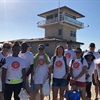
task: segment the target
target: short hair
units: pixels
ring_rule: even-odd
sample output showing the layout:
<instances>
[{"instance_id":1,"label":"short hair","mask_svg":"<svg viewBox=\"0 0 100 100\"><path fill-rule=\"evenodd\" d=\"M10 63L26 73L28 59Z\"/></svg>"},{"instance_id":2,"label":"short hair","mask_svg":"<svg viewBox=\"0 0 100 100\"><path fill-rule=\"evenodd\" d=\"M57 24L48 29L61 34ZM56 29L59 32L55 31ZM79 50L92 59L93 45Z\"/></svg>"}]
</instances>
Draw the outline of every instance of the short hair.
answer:
<instances>
[{"instance_id":1,"label":"short hair","mask_svg":"<svg viewBox=\"0 0 100 100\"><path fill-rule=\"evenodd\" d=\"M89 47L95 47L95 43L91 43L90 42Z\"/></svg>"},{"instance_id":2,"label":"short hair","mask_svg":"<svg viewBox=\"0 0 100 100\"><path fill-rule=\"evenodd\" d=\"M20 47L20 43L18 42L14 42L12 48L16 47L16 46Z\"/></svg>"}]
</instances>

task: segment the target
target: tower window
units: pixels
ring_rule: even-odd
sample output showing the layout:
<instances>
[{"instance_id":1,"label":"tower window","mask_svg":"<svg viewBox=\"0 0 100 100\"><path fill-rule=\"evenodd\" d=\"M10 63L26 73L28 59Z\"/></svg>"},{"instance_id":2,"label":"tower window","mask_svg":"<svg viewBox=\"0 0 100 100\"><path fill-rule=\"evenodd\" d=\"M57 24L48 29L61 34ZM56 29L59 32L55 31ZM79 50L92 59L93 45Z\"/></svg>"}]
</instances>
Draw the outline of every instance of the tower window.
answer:
<instances>
[{"instance_id":1,"label":"tower window","mask_svg":"<svg viewBox=\"0 0 100 100\"><path fill-rule=\"evenodd\" d=\"M45 46L48 47L49 45L49 43L45 43Z\"/></svg>"},{"instance_id":2,"label":"tower window","mask_svg":"<svg viewBox=\"0 0 100 100\"><path fill-rule=\"evenodd\" d=\"M76 37L76 32L71 31L70 34L71 37Z\"/></svg>"},{"instance_id":3,"label":"tower window","mask_svg":"<svg viewBox=\"0 0 100 100\"><path fill-rule=\"evenodd\" d=\"M62 29L59 29L58 31L58 35L62 35Z\"/></svg>"},{"instance_id":4,"label":"tower window","mask_svg":"<svg viewBox=\"0 0 100 100\"><path fill-rule=\"evenodd\" d=\"M49 15L51 16L47 16L47 19L52 19L53 17L53 15Z\"/></svg>"}]
</instances>

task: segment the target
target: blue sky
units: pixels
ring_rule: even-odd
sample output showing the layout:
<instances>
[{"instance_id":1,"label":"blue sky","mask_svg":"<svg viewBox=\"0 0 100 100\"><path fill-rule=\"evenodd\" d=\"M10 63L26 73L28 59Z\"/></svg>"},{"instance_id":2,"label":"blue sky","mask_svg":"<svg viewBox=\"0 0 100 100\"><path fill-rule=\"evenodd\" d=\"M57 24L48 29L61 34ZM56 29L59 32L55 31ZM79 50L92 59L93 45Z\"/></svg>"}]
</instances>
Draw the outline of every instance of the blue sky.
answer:
<instances>
[{"instance_id":1,"label":"blue sky","mask_svg":"<svg viewBox=\"0 0 100 100\"><path fill-rule=\"evenodd\" d=\"M44 12L57 8L59 3L58 4L59 0L0 0L0 41L5 41L17 39L28 38L28 39L33 38L39 38L44 37L44 29L40 28L37 27L37 22L40 21L45 20L36 15ZM77 31L77 41L85 43L84 47L83 45L82 48L83 50L88 49L88 47L89 43L94 42L96 45L96 49L97 51L100 47L99 43L100 41L100 33L99 35L100 29L100 15L99 11L100 7L100 0L60 0L60 6L68 6L68 7L73 9L82 14L86 16L85 17L78 20L85 24L85 28ZM86 26L89 25L89 27Z\"/></svg>"}]
</instances>

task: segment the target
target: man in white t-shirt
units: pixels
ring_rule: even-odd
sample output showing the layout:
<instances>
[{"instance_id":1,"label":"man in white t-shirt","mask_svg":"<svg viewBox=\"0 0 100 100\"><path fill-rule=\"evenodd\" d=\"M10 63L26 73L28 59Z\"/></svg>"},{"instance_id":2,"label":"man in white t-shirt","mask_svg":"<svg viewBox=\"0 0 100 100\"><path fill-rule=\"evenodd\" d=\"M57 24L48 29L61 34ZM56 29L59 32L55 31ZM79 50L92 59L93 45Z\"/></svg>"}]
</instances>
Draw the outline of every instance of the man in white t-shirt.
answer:
<instances>
[{"instance_id":1,"label":"man in white t-shirt","mask_svg":"<svg viewBox=\"0 0 100 100\"><path fill-rule=\"evenodd\" d=\"M11 43L9 42L4 42L2 47L2 51L0 51L0 100L4 100L3 97L2 92L1 94L2 90L2 85L1 78L2 68L1 68L6 62L6 58L9 54L11 47Z\"/></svg>"},{"instance_id":2,"label":"man in white t-shirt","mask_svg":"<svg viewBox=\"0 0 100 100\"><path fill-rule=\"evenodd\" d=\"M18 56L20 49L20 44L17 42L16 41L12 47L12 56L10 56L6 58L6 62L2 67L2 85L3 83L2 87L4 88L2 88L4 92L4 100L11 100L12 93L14 93L14 100L20 100L20 98L18 96L22 87L25 88L26 88L26 84L25 75L26 71L25 70L26 67L25 62L22 58L18 57Z\"/></svg>"},{"instance_id":3,"label":"man in white t-shirt","mask_svg":"<svg viewBox=\"0 0 100 100\"><path fill-rule=\"evenodd\" d=\"M89 46L89 51L92 52L96 60L97 59L99 58L99 54L96 52L95 51L95 43L90 43ZM96 95L95 96L95 100L97 100L98 94L98 87L95 83L94 74L93 72L93 83L95 87L95 91Z\"/></svg>"},{"instance_id":4,"label":"man in white t-shirt","mask_svg":"<svg viewBox=\"0 0 100 100\"><path fill-rule=\"evenodd\" d=\"M66 44L66 48L64 54L64 55L67 59L67 63L69 67L69 64L70 60L75 58L75 54L71 47L72 45L72 41L70 40L71 41L67 41ZM69 86L67 85L66 89L68 90Z\"/></svg>"},{"instance_id":5,"label":"man in white t-shirt","mask_svg":"<svg viewBox=\"0 0 100 100\"><path fill-rule=\"evenodd\" d=\"M23 58L25 60L26 64L26 74L28 83L27 84L29 87L29 76L28 78L29 75L33 70L34 56L32 53L32 52L27 51L28 45L28 44L24 42L24 43L21 44L21 52L19 53L19 57Z\"/></svg>"}]
</instances>

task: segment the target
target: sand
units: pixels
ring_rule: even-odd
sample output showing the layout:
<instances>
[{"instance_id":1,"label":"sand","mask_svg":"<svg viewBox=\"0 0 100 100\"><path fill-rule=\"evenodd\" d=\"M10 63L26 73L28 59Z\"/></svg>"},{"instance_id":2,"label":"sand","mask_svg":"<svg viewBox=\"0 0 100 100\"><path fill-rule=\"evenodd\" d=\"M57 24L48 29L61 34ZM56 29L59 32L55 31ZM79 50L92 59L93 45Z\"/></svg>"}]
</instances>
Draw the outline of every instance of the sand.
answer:
<instances>
[{"instance_id":1,"label":"sand","mask_svg":"<svg viewBox=\"0 0 100 100\"><path fill-rule=\"evenodd\" d=\"M92 97L91 100L94 100L95 98L95 92L93 84L92 86L92 91L91 89L92 93ZM52 100L52 92L51 90L50 96L50 100ZM49 100L49 96L48 96L43 99L45 100ZM37 100L41 100L39 98L39 93L37 96ZM12 100L15 100L13 98L12 96ZM99 98L100 100L100 95ZM58 100L59 100L59 99L58 98ZM65 100L65 99L64 98L64 100Z\"/></svg>"}]
</instances>

